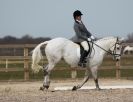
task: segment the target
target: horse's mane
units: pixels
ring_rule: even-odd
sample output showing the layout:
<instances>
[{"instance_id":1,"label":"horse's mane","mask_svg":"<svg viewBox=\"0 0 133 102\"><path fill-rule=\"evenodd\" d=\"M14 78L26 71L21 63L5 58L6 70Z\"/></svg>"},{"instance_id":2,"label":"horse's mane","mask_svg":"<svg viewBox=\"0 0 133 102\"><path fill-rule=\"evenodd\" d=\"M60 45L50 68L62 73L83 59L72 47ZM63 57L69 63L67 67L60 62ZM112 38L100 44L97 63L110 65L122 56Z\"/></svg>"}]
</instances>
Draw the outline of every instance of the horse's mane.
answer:
<instances>
[{"instance_id":1,"label":"horse's mane","mask_svg":"<svg viewBox=\"0 0 133 102\"><path fill-rule=\"evenodd\" d=\"M98 41L105 40L114 39L116 37L111 36L109 37L105 37L98 40Z\"/></svg>"},{"instance_id":2,"label":"horse's mane","mask_svg":"<svg viewBox=\"0 0 133 102\"><path fill-rule=\"evenodd\" d=\"M113 39L116 37L111 36L109 37L105 37L97 40L96 42L98 43L102 41Z\"/></svg>"}]
</instances>

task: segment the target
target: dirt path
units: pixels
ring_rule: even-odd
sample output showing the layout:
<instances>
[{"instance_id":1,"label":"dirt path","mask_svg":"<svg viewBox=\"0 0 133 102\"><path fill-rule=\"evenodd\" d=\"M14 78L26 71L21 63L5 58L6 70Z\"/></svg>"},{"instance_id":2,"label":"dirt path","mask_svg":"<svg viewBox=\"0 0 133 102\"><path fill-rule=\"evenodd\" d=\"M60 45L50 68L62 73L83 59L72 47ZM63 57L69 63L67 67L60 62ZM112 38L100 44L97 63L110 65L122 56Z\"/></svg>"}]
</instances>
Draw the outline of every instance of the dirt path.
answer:
<instances>
[{"instance_id":1,"label":"dirt path","mask_svg":"<svg viewBox=\"0 0 133 102\"><path fill-rule=\"evenodd\" d=\"M94 90L86 90L70 91L59 91L51 92L55 87L62 86L71 86L75 85L80 82L82 81L78 80L71 80L59 81L55 80L57 81L52 81L50 90L49 91L45 91L43 92L39 90L39 88L42 84L42 82L4 82L0 82L0 102L133 102L133 89L114 89L106 90L104 89L100 91ZM107 79L100 79L100 85L105 85L103 86L110 85L114 86L119 85L133 85L133 81L131 80L125 80ZM94 86L94 84L93 80L91 80L84 86Z\"/></svg>"}]
</instances>

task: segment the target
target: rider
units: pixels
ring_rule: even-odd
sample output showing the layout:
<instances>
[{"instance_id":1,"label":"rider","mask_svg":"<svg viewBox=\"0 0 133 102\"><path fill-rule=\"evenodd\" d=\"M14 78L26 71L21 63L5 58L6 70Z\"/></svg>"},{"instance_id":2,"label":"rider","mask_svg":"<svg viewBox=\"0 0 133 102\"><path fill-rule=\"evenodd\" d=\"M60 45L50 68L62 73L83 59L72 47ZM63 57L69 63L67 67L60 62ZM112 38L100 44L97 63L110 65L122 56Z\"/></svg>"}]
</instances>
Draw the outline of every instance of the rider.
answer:
<instances>
[{"instance_id":1,"label":"rider","mask_svg":"<svg viewBox=\"0 0 133 102\"><path fill-rule=\"evenodd\" d=\"M81 55L80 60L78 64L80 66L85 67L86 65L86 59L89 48L88 41L91 41L95 39L93 35L92 37L92 35L86 28L81 19L82 14L83 15L79 10L75 10L77 11L74 11L73 16L75 21L74 26L74 30L76 34L77 43L78 41L82 46L84 49L84 50Z\"/></svg>"}]
</instances>

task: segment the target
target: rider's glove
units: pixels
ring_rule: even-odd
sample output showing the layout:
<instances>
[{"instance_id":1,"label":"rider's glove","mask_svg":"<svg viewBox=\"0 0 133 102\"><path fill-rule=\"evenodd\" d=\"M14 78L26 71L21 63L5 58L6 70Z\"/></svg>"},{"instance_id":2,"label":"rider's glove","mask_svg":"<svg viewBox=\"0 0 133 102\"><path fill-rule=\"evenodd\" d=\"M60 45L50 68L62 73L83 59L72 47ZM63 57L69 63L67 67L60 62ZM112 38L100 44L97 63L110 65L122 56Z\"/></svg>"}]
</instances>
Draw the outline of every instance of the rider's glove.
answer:
<instances>
[{"instance_id":1,"label":"rider's glove","mask_svg":"<svg viewBox=\"0 0 133 102\"><path fill-rule=\"evenodd\" d=\"M90 38L88 38L89 43L91 41L93 40Z\"/></svg>"},{"instance_id":2,"label":"rider's glove","mask_svg":"<svg viewBox=\"0 0 133 102\"><path fill-rule=\"evenodd\" d=\"M94 36L90 36L92 37L88 38L89 43L90 41L94 41L95 39L95 37Z\"/></svg>"},{"instance_id":3,"label":"rider's glove","mask_svg":"<svg viewBox=\"0 0 133 102\"><path fill-rule=\"evenodd\" d=\"M95 37L93 36L89 37L93 40L95 40Z\"/></svg>"}]
</instances>

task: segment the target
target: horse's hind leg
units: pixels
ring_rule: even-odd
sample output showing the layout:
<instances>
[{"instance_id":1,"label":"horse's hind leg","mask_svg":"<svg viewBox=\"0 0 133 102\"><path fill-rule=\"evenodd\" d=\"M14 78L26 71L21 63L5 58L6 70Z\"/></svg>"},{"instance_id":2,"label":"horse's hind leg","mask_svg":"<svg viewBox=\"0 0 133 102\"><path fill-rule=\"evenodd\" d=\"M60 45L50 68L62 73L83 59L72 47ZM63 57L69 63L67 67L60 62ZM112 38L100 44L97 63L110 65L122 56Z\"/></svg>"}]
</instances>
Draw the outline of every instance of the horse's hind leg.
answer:
<instances>
[{"instance_id":1,"label":"horse's hind leg","mask_svg":"<svg viewBox=\"0 0 133 102\"><path fill-rule=\"evenodd\" d=\"M48 89L50 85L50 77L49 79L51 71L54 67L56 65L52 64L48 64L46 67L45 66L43 70L44 74L44 80L43 85L44 86L40 87L40 90Z\"/></svg>"},{"instance_id":2,"label":"horse's hind leg","mask_svg":"<svg viewBox=\"0 0 133 102\"><path fill-rule=\"evenodd\" d=\"M57 51L56 49L55 52L53 48L49 46L48 48L48 45L45 49L46 56L48 61L48 65L44 68L44 76L43 87L40 88L41 90L48 89L50 85L50 74L55 65L59 62L62 56L61 53L61 51Z\"/></svg>"}]
</instances>

